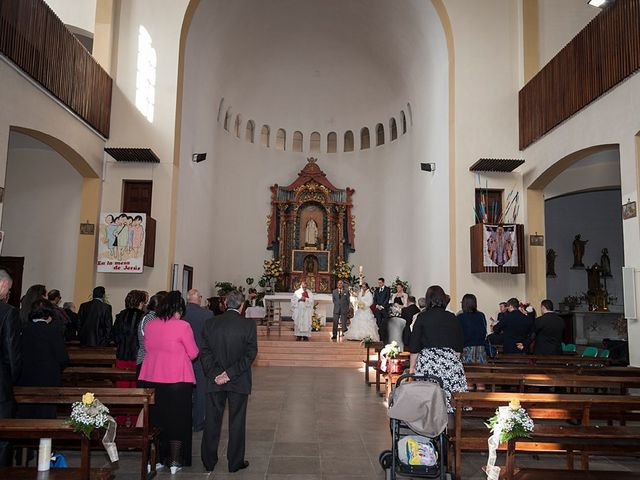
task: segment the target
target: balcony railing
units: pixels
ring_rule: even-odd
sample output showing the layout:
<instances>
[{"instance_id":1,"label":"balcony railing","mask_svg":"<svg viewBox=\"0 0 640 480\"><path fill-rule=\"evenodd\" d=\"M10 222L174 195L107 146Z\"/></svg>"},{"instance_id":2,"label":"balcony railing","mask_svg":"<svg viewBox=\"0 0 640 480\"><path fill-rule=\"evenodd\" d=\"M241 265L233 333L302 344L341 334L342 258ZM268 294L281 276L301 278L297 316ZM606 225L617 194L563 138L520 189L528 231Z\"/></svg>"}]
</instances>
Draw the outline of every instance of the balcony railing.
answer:
<instances>
[{"instance_id":1,"label":"balcony railing","mask_svg":"<svg viewBox=\"0 0 640 480\"><path fill-rule=\"evenodd\" d=\"M520 150L525 148L615 86L640 68L640 0L618 0L613 6L602 12L596 17L575 37L534 77L519 91L519 136Z\"/></svg>"},{"instance_id":2,"label":"balcony railing","mask_svg":"<svg viewBox=\"0 0 640 480\"><path fill-rule=\"evenodd\" d=\"M112 84L112 80L43 0L0 0L0 52L4 55L96 130L105 137L109 137Z\"/></svg>"}]
</instances>

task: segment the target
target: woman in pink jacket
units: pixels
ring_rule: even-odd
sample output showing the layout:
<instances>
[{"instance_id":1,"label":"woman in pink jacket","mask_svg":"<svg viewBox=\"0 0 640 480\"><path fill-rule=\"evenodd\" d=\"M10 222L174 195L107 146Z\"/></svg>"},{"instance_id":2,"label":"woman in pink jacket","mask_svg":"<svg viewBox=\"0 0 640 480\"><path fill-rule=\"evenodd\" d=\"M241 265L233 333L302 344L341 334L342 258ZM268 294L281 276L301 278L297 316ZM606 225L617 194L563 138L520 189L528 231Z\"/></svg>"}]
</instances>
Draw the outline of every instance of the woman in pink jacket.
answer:
<instances>
[{"instance_id":1,"label":"woman in pink jacket","mask_svg":"<svg viewBox=\"0 0 640 480\"><path fill-rule=\"evenodd\" d=\"M156 311L157 317L149 322L145 327L145 356L140 373L139 379L146 383L146 387L155 389L155 404L150 411L150 424L161 429L159 440L159 460L162 465L170 465L173 474L182 466L190 466L192 453L192 434L191 429L192 395L195 379L192 363L199 353L190 324L181 319L187 309L179 291L172 291L167 294Z\"/></svg>"}]
</instances>

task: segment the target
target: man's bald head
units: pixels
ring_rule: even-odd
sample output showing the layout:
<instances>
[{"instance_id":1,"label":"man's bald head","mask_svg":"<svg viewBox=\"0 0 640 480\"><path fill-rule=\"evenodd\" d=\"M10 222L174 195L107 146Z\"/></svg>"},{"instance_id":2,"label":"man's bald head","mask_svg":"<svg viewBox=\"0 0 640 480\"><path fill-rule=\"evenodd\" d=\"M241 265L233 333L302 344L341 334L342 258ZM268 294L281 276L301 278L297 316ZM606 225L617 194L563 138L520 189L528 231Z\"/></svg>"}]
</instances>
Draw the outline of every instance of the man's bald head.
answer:
<instances>
[{"instance_id":1,"label":"man's bald head","mask_svg":"<svg viewBox=\"0 0 640 480\"><path fill-rule=\"evenodd\" d=\"M193 303L199 305L201 304L202 295L200 295L199 291L196 289L190 289L187 293L187 302L189 303Z\"/></svg>"},{"instance_id":2,"label":"man's bald head","mask_svg":"<svg viewBox=\"0 0 640 480\"><path fill-rule=\"evenodd\" d=\"M12 279L6 270L0 268L0 302L6 302L9 297L9 293L12 286Z\"/></svg>"}]
</instances>

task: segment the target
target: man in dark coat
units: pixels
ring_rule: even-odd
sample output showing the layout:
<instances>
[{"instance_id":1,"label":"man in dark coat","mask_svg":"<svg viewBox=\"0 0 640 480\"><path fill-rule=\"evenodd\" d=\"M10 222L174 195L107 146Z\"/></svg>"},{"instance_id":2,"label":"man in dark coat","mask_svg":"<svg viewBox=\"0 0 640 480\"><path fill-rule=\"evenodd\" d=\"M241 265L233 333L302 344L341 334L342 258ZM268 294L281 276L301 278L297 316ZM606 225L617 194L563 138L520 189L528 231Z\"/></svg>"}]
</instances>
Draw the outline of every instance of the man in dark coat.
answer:
<instances>
[{"instance_id":1,"label":"man in dark coat","mask_svg":"<svg viewBox=\"0 0 640 480\"><path fill-rule=\"evenodd\" d=\"M401 316L406 322L403 333L403 342L406 347L410 344L411 332L411 325L413 321L413 317L420 312L420 308L416 304L416 298L413 296L408 296L408 306L403 308L401 312Z\"/></svg>"},{"instance_id":2,"label":"man in dark coat","mask_svg":"<svg viewBox=\"0 0 640 480\"><path fill-rule=\"evenodd\" d=\"M332 291L333 311L332 340L337 339L338 329L338 323L341 322L342 328L342 336L347 332L347 318L349 313L350 301L350 294L348 288L345 287L343 280L338 280L337 284L337 288Z\"/></svg>"},{"instance_id":3,"label":"man in dark coat","mask_svg":"<svg viewBox=\"0 0 640 480\"><path fill-rule=\"evenodd\" d=\"M257 332L255 320L244 318L240 312L243 299L241 292L233 291L227 297L227 310L204 327L200 357L208 383L206 407L206 419L201 448L202 461L206 470L212 471L218 460L218 448L223 416L227 401L229 406L229 436L227 454L229 472L235 472L248 467L249 463L245 459L246 407L252 384L251 366L257 355Z\"/></svg>"},{"instance_id":4,"label":"man in dark coat","mask_svg":"<svg viewBox=\"0 0 640 480\"><path fill-rule=\"evenodd\" d=\"M206 324L213 319L213 311L201 307L202 296L197 289L190 289L187 294L187 299L186 310L183 319L191 325L196 343L199 349L202 350L202 336L203 330ZM193 424L193 431L198 432L204 430L205 420L205 410L207 383L199 356L193 363L195 377L196 383L194 391L192 420Z\"/></svg>"},{"instance_id":5,"label":"man in dark coat","mask_svg":"<svg viewBox=\"0 0 640 480\"><path fill-rule=\"evenodd\" d=\"M111 339L111 332L113 321L111 305L105 303L105 289L101 285L93 289L93 300L81 304L78 314L79 324L79 338L81 346L109 346Z\"/></svg>"},{"instance_id":6,"label":"man in dark coat","mask_svg":"<svg viewBox=\"0 0 640 480\"><path fill-rule=\"evenodd\" d=\"M14 417L15 405L13 391L13 386L19 378L22 364L20 338L20 320L18 312L13 306L6 304L12 284L12 279L5 270L0 270L0 418L10 418ZM0 466L11 466L12 462L9 442L5 440L0 440Z\"/></svg>"},{"instance_id":7,"label":"man in dark coat","mask_svg":"<svg viewBox=\"0 0 640 480\"><path fill-rule=\"evenodd\" d=\"M385 281L382 277L378 279L378 287L375 291L373 297L373 304L374 314L378 328L381 341L386 344L388 340L387 311L391 295L390 288L385 285Z\"/></svg>"},{"instance_id":8,"label":"man in dark coat","mask_svg":"<svg viewBox=\"0 0 640 480\"><path fill-rule=\"evenodd\" d=\"M512 354L516 353L523 354L527 353L533 329L533 319L519 310L520 305L517 298L510 298L507 303L507 310L504 314L503 319L496 325L493 330L495 334L502 335L504 352L506 354Z\"/></svg>"},{"instance_id":9,"label":"man in dark coat","mask_svg":"<svg viewBox=\"0 0 640 480\"><path fill-rule=\"evenodd\" d=\"M562 343L564 332L564 321L561 317L554 313L552 301L546 299L541 302L541 309L542 315L535 320L534 327L535 339L534 354L539 355L562 355Z\"/></svg>"}]
</instances>

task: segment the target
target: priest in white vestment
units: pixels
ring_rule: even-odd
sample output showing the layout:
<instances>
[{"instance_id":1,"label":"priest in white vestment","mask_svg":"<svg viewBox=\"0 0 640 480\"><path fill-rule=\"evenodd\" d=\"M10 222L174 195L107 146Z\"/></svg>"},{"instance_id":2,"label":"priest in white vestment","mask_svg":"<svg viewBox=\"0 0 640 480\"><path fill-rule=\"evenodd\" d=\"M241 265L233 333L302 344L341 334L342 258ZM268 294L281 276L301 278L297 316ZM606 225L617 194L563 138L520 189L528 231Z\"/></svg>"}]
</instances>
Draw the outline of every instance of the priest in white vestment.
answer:
<instances>
[{"instance_id":1,"label":"priest in white vestment","mask_svg":"<svg viewBox=\"0 0 640 480\"><path fill-rule=\"evenodd\" d=\"M297 341L308 341L311 332L314 301L312 292L308 289L305 281L302 281L301 286L295 291L291 300L292 306L292 316L294 324L294 331Z\"/></svg>"}]
</instances>

